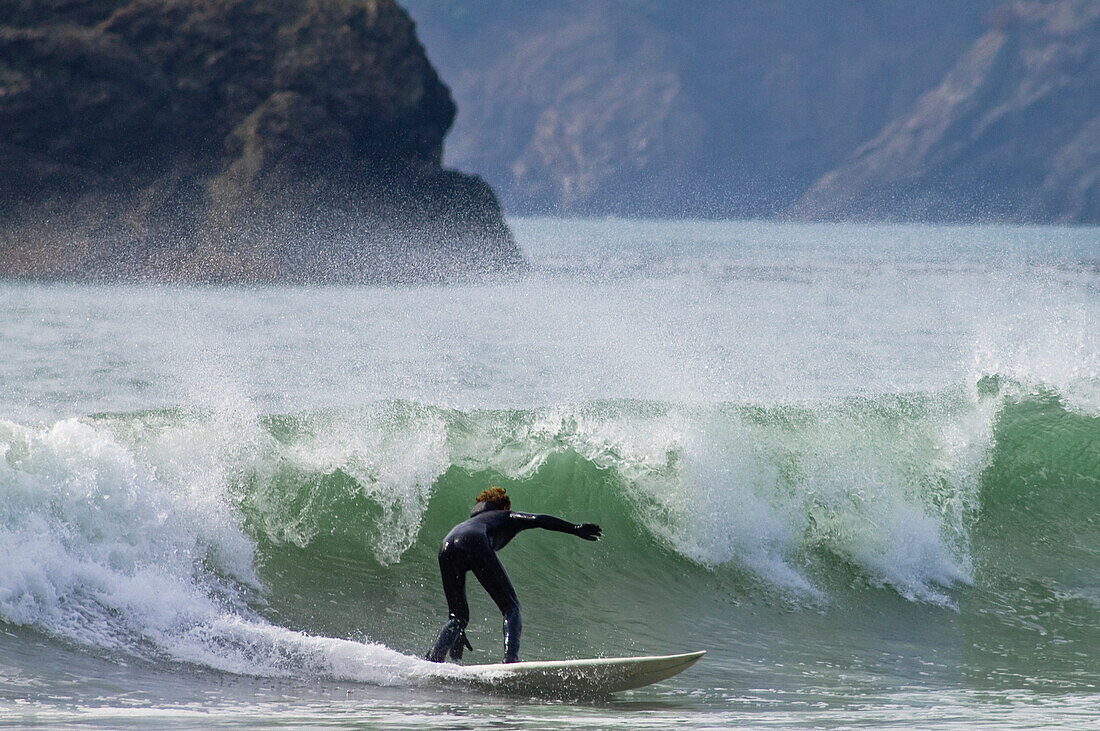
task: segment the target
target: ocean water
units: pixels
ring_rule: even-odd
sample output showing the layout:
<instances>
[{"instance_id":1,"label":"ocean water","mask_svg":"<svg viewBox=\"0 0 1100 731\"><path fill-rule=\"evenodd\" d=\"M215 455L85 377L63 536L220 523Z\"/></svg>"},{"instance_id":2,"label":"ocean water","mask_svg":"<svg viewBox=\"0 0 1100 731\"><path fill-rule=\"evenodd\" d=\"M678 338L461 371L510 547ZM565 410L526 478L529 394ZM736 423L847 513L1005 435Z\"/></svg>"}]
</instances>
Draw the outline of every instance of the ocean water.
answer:
<instances>
[{"instance_id":1,"label":"ocean water","mask_svg":"<svg viewBox=\"0 0 1100 731\"><path fill-rule=\"evenodd\" d=\"M0 726L172 727L593 728L1083 727L1100 724L1100 229L1089 228L958 227L521 219L510 222L533 269L519 279L418 287L203 287L0 283ZM522 534L501 553L524 608L523 660L709 651L699 665L659 685L607 698L530 697L466 685L461 668L421 661L447 614L434 557L442 537L490 483L507 487L516 508L602 524L605 538L596 544L542 531ZM498 662L501 655L500 614L473 581L470 662Z\"/></svg>"}]
</instances>

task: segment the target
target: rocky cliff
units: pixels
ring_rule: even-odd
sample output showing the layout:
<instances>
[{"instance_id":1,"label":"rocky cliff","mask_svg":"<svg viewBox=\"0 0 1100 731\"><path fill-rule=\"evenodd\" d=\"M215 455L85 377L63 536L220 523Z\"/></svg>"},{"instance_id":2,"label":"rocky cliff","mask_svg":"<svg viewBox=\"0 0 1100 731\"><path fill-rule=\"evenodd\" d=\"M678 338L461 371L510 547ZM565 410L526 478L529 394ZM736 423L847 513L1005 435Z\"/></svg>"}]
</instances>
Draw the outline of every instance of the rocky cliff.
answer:
<instances>
[{"instance_id":1,"label":"rocky cliff","mask_svg":"<svg viewBox=\"0 0 1100 731\"><path fill-rule=\"evenodd\" d=\"M810 218L1035 221L1100 223L1100 4L1093 0L1066 0L1058 2L1017 2L990 16L991 29L975 42L939 84L838 167L821 178L798 202L797 212Z\"/></svg>"},{"instance_id":2,"label":"rocky cliff","mask_svg":"<svg viewBox=\"0 0 1100 731\"><path fill-rule=\"evenodd\" d=\"M480 179L442 168L442 141L454 118L456 106L426 58L406 12L387 0L6 0L0 3L0 275L42 277L149 278L209 281L422 281L523 266L492 190Z\"/></svg>"},{"instance_id":3,"label":"rocky cliff","mask_svg":"<svg viewBox=\"0 0 1100 731\"><path fill-rule=\"evenodd\" d=\"M666 216L753 217L1100 222L1100 176L1099 2L1095 0L920 0L695 0L685 3L644 0L545 0L535 5L496 0L404 0L419 23L430 56L452 85L464 113L448 143L448 161L486 176L511 211Z\"/></svg>"},{"instance_id":4,"label":"rocky cliff","mask_svg":"<svg viewBox=\"0 0 1100 731\"><path fill-rule=\"evenodd\" d=\"M483 175L500 193L507 209L518 212L728 216L779 216L816 180L908 108L944 74L982 31L981 15L1002 0L923 0L917 3L898 0L693 0L689 3L640 0L547 0L533 5L496 0L404 0L418 23L430 57L451 85L463 111L447 144L448 161Z\"/></svg>"}]
</instances>

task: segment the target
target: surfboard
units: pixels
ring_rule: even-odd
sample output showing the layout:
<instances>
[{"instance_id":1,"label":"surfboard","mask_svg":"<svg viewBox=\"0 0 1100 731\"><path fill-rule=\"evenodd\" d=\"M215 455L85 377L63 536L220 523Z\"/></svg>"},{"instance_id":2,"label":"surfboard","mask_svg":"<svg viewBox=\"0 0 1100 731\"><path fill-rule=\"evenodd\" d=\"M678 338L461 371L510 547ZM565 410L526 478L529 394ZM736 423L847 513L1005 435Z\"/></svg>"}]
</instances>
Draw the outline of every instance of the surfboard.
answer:
<instances>
[{"instance_id":1,"label":"surfboard","mask_svg":"<svg viewBox=\"0 0 1100 731\"><path fill-rule=\"evenodd\" d=\"M643 687L672 677L689 668L704 655L705 650L682 654L658 656L583 659L556 661L524 661L506 664L487 664L464 666L462 676L477 684L511 691L577 694L606 694Z\"/></svg>"}]
</instances>

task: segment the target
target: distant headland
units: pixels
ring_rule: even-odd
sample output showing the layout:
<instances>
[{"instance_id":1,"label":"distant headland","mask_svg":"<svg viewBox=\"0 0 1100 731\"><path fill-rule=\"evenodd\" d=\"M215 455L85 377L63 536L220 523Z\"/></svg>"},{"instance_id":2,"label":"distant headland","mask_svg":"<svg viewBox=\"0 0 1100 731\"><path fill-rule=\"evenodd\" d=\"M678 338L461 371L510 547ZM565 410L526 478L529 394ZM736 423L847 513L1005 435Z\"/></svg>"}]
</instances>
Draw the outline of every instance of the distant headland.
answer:
<instances>
[{"instance_id":1,"label":"distant headland","mask_svg":"<svg viewBox=\"0 0 1100 731\"><path fill-rule=\"evenodd\" d=\"M524 265L493 192L482 179L442 168L442 144L456 111L449 92L428 61L408 15L391 0L43 0L0 5L0 276L57 279L259 282L441 282L471 274L517 271Z\"/></svg>"},{"instance_id":2,"label":"distant headland","mask_svg":"<svg viewBox=\"0 0 1100 731\"><path fill-rule=\"evenodd\" d=\"M1100 3L1095 0L874 0L693 0L689 3L628 0L401 0L417 22L419 35L463 110L447 144L447 163L485 176L510 213L567 215L835 220L1100 224Z\"/></svg>"}]
</instances>

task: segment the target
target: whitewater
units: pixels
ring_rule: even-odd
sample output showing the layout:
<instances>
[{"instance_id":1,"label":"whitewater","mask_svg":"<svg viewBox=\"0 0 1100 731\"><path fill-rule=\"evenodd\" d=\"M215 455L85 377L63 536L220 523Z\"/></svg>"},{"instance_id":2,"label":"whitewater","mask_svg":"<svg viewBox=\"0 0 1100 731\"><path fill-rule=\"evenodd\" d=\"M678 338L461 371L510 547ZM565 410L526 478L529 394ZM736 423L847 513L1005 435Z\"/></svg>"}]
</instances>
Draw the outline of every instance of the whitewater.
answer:
<instances>
[{"instance_id":1,"label":"whitewater","mask_svg":"<svg viewBox=\"0 0 1100 731\"><path fill-rule=\"evenodd\" d=\"M1100 721L1100 229L1090 228L519 219L510 222L532 270L520 277L407 287L236 287L0 282L0 725L313 725L386 727L801 726L1079 727ZM605 540L581 546L555 535L523 534L501 554L524 608L523 660L707 651L706 660L678 679L610 699L564 702L470 688L460 667L422 661L446 613L435 557L441 538L488 484L506 486L516 508L602 524ZM499 661L500 613L473 583L470 663Z\"/></svg>"}]
</instances>

